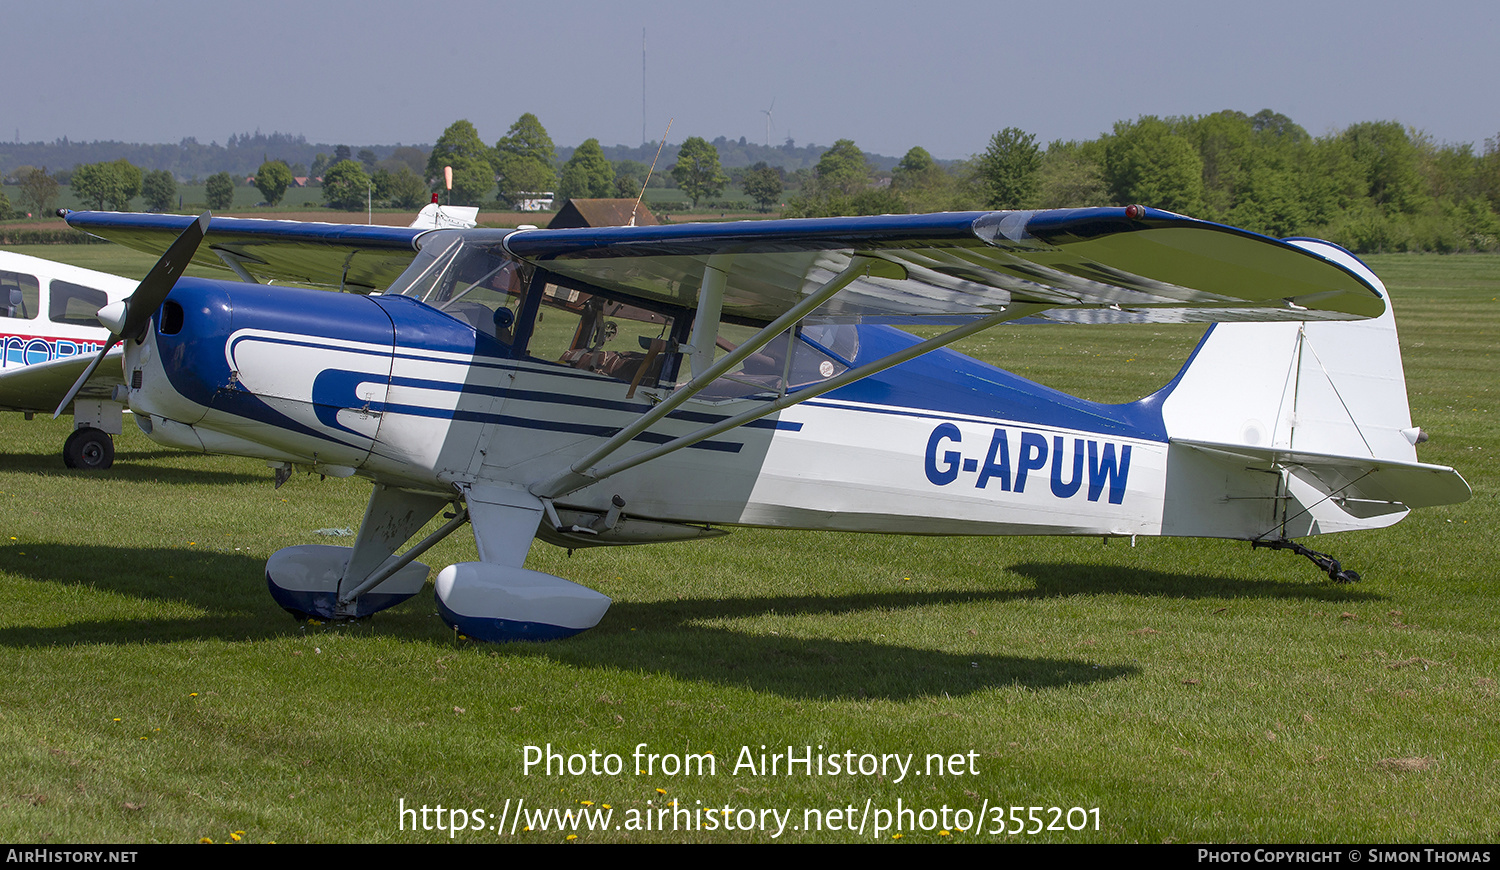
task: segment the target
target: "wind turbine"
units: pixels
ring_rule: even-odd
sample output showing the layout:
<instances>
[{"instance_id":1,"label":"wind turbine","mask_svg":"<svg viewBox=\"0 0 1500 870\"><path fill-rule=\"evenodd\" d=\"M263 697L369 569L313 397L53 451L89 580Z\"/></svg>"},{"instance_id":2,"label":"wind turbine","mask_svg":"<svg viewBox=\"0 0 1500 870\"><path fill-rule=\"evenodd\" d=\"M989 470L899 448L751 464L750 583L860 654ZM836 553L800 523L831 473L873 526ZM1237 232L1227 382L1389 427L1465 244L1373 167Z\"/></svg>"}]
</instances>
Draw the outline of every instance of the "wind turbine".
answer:
<instances>
[{"instance_id":1,"label":"wind turbine","mask_svg":"<svg viewBox=\"0 0 1500 870\"><path fill-rule=\"evenodd\" d=\"M772 117L772 111L774 108L774 103L775 99L774 96L769 108L761 111L767 115L767 123L766 144L769 148Z\"/></svg>"}]
</instances>

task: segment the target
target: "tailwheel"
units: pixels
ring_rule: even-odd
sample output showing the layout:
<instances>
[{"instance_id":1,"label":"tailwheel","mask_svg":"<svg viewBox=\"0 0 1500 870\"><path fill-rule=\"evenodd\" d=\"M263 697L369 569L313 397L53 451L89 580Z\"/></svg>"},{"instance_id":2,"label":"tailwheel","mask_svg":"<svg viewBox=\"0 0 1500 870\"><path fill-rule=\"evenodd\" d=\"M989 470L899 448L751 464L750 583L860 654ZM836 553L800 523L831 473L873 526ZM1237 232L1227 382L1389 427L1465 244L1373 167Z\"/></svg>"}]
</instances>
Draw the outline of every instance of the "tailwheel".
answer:
<instances>
[{"instance_id":1,"label":"tailwheel","mask_svg":"<svg viewBox=\"0 0 1500 870\"><path fill-rule=\"evenodd\" d=\"M112 436L102 430L91 427L83 427L75 430L65 442L63 456L65 464L68 468L84 470L103 470L112 467L115 452Z\"/></svg>"},{"instance_id":2,"label":"tailwheel","mask_svg":"<svg viewBox=\"0 0 1500 870\"><path fill-rule=\"evenodd\" d=\"M1282 539L1269 541L1257 540L1251 542L1253 549L1266 548L1277 550L1289 550L1310 560L1333 581L1339 583L1359 582L1361 578L1356 571L1343 569L1339 561L1330 555L1312 550L1294 541Z\"/></svg>"}]
</instances>

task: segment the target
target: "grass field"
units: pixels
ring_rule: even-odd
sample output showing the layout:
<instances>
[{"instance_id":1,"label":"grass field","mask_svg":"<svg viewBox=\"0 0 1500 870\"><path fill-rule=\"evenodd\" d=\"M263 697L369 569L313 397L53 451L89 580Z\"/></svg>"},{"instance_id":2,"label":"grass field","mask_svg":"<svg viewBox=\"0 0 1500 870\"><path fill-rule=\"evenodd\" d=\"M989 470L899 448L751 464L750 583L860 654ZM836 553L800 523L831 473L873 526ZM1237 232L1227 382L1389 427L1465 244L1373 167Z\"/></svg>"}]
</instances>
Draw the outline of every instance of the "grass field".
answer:
<instances>
[{"instance_id":1,"label":"grass field","mask_svg":"<svg viewBox=\"0 0 1500 870\"><path fill-rule=\"evenodd\" d=\"M1500 837L1500 641L1496 609L1497 509L1496 335L1500 333L1500 257L1398 255L1369 258L1394 294L1415 421L1432 433L1421 459L1459 467L1475 490L1470 503L1418 512L1391 529L1316 540L1365 577L1359 585L1330 585L1305 560L1222 541L932 538L745 531L712 542L565 553L537 543L527 565L601 589L617 602L598 628L565 642L491 647L458 639L435 617L430 594L355 626L297 625L269 600L262 562L280 546L338 541L317 532L358 525L369 484L301 476L275 491L268 468L250 460L186 455L155 446L128 424L112 471L94 475L65 472L58 454L71 423L0 416L0 839L12 842L265 840L426 842L450 839L399 807L492 812L503 831L458 831L457 841L803 841L890 840L895 831L844 831L866 811L908 809L902 842L1493 841ZM1197 337L1195 329L1047 327L995 330L966 350L1058 387L1112 402L1139 397L1168 380ZM963 756L949 775L756 775L735 763L792 745L799 752ZM621 774L548 775L522 767L527 745L624 761ZM614 813L608 831L509 830L519 801L527 808ZM139 275L151 260L109 248L70 246L29 251ZM739 827L743 809L792 811L786 829L724 830L724 808ZM1059 832L995 833L1035 825L1009 807L1061 807ZM456 534L428 556L430 565L475 558L471 535ZM674 757L712 752L716 772L663 773ZM657 809L715 810L659 830ZM959 831L963 810L980 817L982 833ZM638 775L634 751L663 755ZM809 810L821 815L823 831L805 831Z\"/></svg>"}]
</instances>

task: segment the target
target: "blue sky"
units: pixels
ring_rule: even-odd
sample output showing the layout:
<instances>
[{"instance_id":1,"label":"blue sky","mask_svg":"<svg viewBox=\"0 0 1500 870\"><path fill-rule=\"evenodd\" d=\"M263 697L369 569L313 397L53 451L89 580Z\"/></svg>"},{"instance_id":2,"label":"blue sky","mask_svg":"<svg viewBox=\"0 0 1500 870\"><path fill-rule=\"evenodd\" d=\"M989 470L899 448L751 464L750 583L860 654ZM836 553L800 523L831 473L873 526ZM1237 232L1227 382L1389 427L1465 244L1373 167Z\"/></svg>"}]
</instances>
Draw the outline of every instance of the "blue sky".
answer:
<instances>
[{"instance_id":1,"label":"blue sky","mask_svg":"<svg viewBox=\"0 0 1500 870\"><path fill-rule=\"evenodd\" d=\"M468 117L491 143L524 111L536 113L557 143L639 144L643 137L642 29L646 34L644 138L658 139L672 117L671 142L691 135L766 138L766 109L774 104L771 139L824 144L849 137L865 150L897 156L916 144L945 159L975 154L1001 127L1020 126L1041 140L1094 138L1122 118L1273 108L1319 136L1361 120L1399 120L1441 141L1475 144L1500 133L1494 62L1500 43L1500 4L1470 0L1407 2L1039 2L704 2L384 2L84 2L13 0L6 4L7 69L0 137L171 142L191 135L204 142L255 129L303 134L311 141L355 144L430 143L455 119Z\"/></svg>"}]
</instances>

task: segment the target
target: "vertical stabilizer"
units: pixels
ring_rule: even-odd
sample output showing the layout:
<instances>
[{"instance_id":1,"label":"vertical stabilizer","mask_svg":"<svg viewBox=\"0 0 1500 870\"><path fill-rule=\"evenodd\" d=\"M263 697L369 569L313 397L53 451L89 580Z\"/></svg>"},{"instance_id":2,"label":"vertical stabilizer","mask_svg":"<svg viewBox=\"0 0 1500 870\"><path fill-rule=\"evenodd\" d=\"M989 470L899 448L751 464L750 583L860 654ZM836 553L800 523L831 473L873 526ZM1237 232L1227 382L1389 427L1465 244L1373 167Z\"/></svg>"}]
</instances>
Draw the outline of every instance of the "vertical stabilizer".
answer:
<instances>
[{"instance_id":1,"label":"vertical stabilizer","mask_svg":"<svg viewBox=\"0 0 1500 870\"><path fill-rule=\"evenodd\" d=\"M1394 317L1388 298L1384 314L1368 320L1295 323L1224 323L1211 328L1163 404L1163 417L1170 438L1299 452L1416 462L1416 452ZM1299 241L1300 246L1355 270L1385 295L1384 286L1364 265L1342 248L1323 242Z\"/></svg>"},{"instance_id":2,"label":"vertical stabilizer","mask_svg":"<svg viewBox=\"0 0 1500 870\"><path fill-rule=\"evenodd\" d=\"M1211 327L1162 400L1163 421L1170 441L1163 534L1270 540L1386 526L1400 520L1411 507L1460 502L1469 496L1468 486L1453 469L1418 463L1415 448L1421 432L1412 426L1394 317L1382 284L1362 263L1341 248L1325 242L1297 240L1295 244L1358 272L1387 299L1384 313L1368 320L1295 323L1224 323Z\"/></svg>"}]
</instances>

